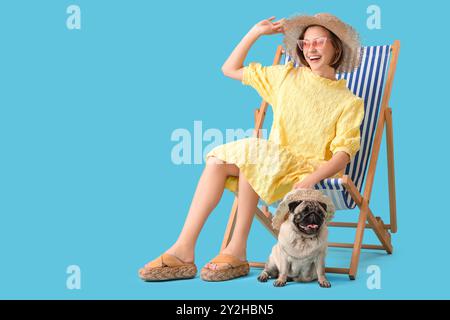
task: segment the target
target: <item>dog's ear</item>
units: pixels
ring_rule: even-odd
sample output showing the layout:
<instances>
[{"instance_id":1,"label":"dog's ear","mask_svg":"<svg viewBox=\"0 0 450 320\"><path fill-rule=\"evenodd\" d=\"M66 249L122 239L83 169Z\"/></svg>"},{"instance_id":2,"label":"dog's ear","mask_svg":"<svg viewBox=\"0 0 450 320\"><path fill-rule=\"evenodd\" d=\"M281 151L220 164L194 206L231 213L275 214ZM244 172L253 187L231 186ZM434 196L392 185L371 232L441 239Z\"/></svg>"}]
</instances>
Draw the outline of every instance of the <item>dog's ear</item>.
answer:
<instances>
[{"instance_id":1,"label":"dog's ear","mask_svg":"<svg viewBox=\"0 0 450 320\"><path fill-rule=\"evenodd\" d=\"M302 200L297 200L299 201L294 201L288 204L289 210L290 212L294 212L295 208L304 201Z\"/></svg>"},{"instance_id":2,"label":"dog's ear","mask_svg":"<svg viewBox=\"0 0 450 320\"><path fill-rule=\"evenodd\" d=\"M327 205L326 204L322 202L318 202L321 207L326 211L327 211Z\"/></svg>"}]
</instances>

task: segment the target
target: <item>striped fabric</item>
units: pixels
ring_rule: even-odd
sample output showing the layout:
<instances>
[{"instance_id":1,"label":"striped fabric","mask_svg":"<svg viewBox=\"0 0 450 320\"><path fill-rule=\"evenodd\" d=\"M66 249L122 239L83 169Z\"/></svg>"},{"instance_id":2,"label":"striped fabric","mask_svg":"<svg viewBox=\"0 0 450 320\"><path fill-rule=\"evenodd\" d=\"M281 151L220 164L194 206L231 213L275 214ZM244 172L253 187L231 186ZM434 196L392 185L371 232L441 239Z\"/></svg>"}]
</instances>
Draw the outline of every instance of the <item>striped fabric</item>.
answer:
<instances>
[{"instance_id":1,"label":"striped fabric","mask_svg":"<svg viewBox=\"0 0 450 320\"><path fill-rule=\"evenodd\" d=\"M356 95L364 99L365 103L365 116L360 128L361 132L361 146L354 158L347 166L345 170L345 174L350 176L361 194L370 156L379 113L386 71L389 61L391 48L388 44L384 46L367 46L363 47L363 56L361 65L355 72L337 74L336 79L346 79L348 88ZM342 179L324 179L315 185L315 189L321 190L324 194L330 197L338 210L352 209L356 207L355 203L348 192L344 188L342 184ZM291 57L285 54L284 63L291 61ZM277 207L281 201L277 201L270 206ZM259 205L266 205L260 198Z\"/></svg>"}]
</instances>

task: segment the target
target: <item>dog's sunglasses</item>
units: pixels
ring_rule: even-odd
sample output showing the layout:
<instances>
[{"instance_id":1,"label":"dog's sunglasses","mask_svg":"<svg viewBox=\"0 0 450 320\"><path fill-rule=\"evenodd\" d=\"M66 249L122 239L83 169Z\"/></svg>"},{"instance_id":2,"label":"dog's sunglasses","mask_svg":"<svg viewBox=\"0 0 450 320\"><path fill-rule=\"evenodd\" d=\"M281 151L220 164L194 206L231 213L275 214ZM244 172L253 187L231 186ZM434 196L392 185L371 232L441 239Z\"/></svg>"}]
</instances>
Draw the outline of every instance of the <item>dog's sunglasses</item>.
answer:
<instances>
[{"instance_id":1,"label":"dog's sunglasses","mask_svg":"<svg viewBox=\"0 0 450 320\"><path fill-rule=\"evenodd\" d=\"M297 43L300 49L300 50L305 51L303 50L308 50L312 47L321 49L322 48L323 48L328 38L326 37L319 37L312 40L306 39L301 40L297 40Z\"/></svg>"}]
</instances>

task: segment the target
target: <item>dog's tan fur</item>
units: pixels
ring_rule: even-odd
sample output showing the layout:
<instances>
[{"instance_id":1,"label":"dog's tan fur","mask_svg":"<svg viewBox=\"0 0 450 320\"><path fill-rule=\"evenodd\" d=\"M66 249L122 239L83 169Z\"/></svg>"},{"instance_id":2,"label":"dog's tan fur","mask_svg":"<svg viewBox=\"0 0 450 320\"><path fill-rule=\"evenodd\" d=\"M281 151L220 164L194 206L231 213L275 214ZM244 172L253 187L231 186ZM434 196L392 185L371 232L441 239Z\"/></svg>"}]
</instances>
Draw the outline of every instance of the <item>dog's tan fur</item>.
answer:
<instances>
[{"instance_id":1,"label":"dog's tan fur","mask_svg":"<svg viewBox=\"0 0 450 320\"><path fill-rule=\"evenodd\" d=\"M318 280L321 287L330 287L331 285L325 275L325 259L327 248L328 229L325 220L315 235L308 235L300 231L294 223L294 214L289 214L288 218L281 224L278 241L274 246L268 261L264 269L258 278L259 281L264 282L269 278L278 278L274 283L275 286L284 286L287 281L308 282ZM294 210L298 214L305 206L305 201ZM316 203L316 208L321 207Z\"/></svg>"}]
</instances>

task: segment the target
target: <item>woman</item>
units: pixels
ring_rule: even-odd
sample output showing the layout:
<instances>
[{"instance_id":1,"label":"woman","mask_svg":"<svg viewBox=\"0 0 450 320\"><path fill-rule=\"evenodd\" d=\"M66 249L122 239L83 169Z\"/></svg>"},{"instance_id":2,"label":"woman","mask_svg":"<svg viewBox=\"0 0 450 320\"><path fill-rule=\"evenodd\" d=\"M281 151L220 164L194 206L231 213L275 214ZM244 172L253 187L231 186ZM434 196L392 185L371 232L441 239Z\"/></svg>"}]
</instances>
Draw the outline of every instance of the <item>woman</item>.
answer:
<instances>
[{"instance_id":1,"label":"woman","mask_svg":"<svg viewBox=\"0 0 450 320\"><path fill-rule=\"evenodd\" d=\"M352 28L331 14L318 14L314 16L298 16L273 22L274 17L262 21L253 26L233 51L222 67L223 74L254 88L272 107L274 116L269 139L246 138L216 147L207 154L206 166L197 187L182 231L174 245L162 255L139 270L140 277L146 281L191 278L198 272L194 261L194 251L196 240L208 216L218 203L225 187L238 195L238 211L233 236L227 247L201 270L201 279L209 281L218 281L232 279L249 274L249 265L246 259L246 243L259 197L268 205L280 199L293 188L313 188L316 183L328 177L341 177L346 166L360 148L360 127L364 114L364 104L362 99L352 94L346 86L346 79L336 80L336 72L350 72L359 66L361 53L358 33ZM244 67L243 63L251 46L260 36L283 33L286 50L303 67L295 68L292 61L285 65L265 66L255 62Z\"/></svg>"}]
</instances>

